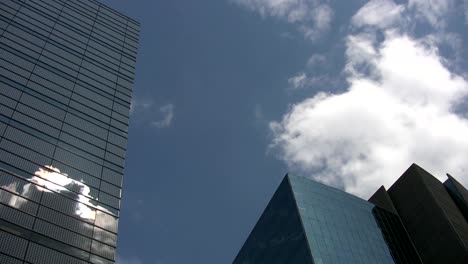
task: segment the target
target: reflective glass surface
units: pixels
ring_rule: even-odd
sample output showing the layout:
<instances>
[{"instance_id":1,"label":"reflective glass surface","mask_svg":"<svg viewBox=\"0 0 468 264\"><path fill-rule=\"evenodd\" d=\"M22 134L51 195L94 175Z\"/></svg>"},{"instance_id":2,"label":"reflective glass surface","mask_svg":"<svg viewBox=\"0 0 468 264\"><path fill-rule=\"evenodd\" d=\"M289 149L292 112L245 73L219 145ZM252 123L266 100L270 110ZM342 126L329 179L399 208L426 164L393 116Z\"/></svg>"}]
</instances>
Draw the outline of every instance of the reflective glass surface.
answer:
<instances>
[{"instance_id":1,"label":"reflective glass surface","mask_svg":"<svg viewBox=\"0 0 468 264\"><path fill-rule=\"evenodd\" d=\"M290 263L292 264L313 263L308 245L291 189L286 177L277 190L238 254L233 263L240 264L276 264Z\"/></svg>"},{"instance_id":2,"label":"reflective glass surface","mask_svg":"<svg viewBox=\"0 0 468 264\"><path fill-rule=\"evenodd\" d=\"M315 264L330 263L341 263L345 264L356 263L395 263L372 211L375 206L371 203L337 189L300 177L288 176L290 181L299 212Z\"/></svg>"},{"instance_id":3,"label":"reflective glass surface","mask_svg":"<svg viewBox=\"0 0 468 264\"><path fill-rule=\"evenodd\" d=\"M93 0L66 1L62 0L1 0L0 5L0 263L108 263L114 262L119 216L122 177L127 139L129 110L139 32L139 23Z\"/></svg>"}]
</instances>

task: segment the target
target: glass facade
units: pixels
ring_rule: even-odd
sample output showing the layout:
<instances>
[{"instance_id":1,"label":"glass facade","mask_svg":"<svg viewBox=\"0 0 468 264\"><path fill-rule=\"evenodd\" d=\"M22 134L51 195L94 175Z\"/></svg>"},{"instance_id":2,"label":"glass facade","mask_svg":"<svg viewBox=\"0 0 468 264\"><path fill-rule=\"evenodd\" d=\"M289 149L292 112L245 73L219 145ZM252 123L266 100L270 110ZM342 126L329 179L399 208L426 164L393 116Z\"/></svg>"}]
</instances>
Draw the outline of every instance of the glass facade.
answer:
<instances>
[{"instance_id":1,"label":"glass facade","mask_svg":"<svg viewBox=\"0 0 468 264\"><path fill-rule=\"evenodd\" d=\"M280 264L287 263L313 263L311 255L304 232L291 189L287 177L282 182L242 248L233 263L238 264L272 264L276 263Z\"/></svg>"},{"instance_id":2,"label":"glass facade","mask_svg":"<svg viewBox=\"0 0 468 264\"><path fill-rule=\"evenodd\" d=\"M353 263L395 263L377 222L373 215L374 205L366 201L337 189L319 183L302 177L288 176L296 201L315 264L338 263L348 264Z\"/></svg>"},{"instance_id":3,"label":"glass facade","mask_svg":"<svg viewBox=\"0 0 468 264\"><path fill-rule=\"evenodd\" d=\"M93 0L1 0L0 5L0 263L114 263L128 127L129 111L139 32L139 23Z\"/></svg>"}]
</instances>

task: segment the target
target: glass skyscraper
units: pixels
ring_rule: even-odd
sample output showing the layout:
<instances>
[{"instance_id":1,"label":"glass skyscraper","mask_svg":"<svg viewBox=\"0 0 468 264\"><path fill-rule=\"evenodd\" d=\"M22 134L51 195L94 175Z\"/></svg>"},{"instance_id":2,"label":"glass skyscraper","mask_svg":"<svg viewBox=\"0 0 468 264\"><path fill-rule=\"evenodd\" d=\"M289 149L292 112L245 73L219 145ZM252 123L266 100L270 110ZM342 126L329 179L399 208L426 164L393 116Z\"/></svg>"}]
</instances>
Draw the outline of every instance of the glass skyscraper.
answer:
<instances>
[{"instance_id":1,"label":"glass skyscraper","mask_svg":"<svg viewBox=\"0 0 468 264\"><path fill-rule=\"evenodd\" d=\"M25 263L42 263L46 264L65 263L114 263L128 127L129 111L139 33L139 23L93 0L1 0L0 5L0 263L14 264Z\"/></svg>"}]
</instances>

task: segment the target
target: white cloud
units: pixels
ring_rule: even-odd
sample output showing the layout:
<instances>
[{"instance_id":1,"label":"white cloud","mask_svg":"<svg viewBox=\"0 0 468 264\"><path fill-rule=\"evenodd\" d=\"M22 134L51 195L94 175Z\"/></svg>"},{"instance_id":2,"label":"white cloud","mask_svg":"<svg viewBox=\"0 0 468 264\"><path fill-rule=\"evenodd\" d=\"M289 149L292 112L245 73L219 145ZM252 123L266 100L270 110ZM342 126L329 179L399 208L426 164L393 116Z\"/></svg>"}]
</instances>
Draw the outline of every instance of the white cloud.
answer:
<instances>
[{"instance_id":1,"label":"white cloud","mask_svg":"<svg viewBox=\"0 0 468 264\"><path fill-rule=\"evenodd\" d=\"M396 5L393 1L389 0L371 0L360 9L352 18L352 24L358 27L367 26L365 25L374 26L378 28L384 29L397 23L401 23L402 18L401 15L405 8L403 5Z\"/></svg>"},{"instance_id":2,"label":"white cloud","mask_svg":"<svg viewBox=\"0 0 468 264\"><path fill-rule=\"evenodd\" d=\"M430 46L439 47L443 47L445 51L444 57L442 61L449 69L453 70L457 70L457 72L463 72L459 65L463 65L463 57L464 49L463 40L462 36L456 33L450 32L439 31L427 35L420 39L427 45Z\"/></svg>"},{"instance_id":3,"label":"white cloud","mask_svg":"<svg viewBox=\"0 0 468 264\"><path fill-rule=\"evenodd\" d=\"M347 47L345 53L348 59L348 60L345 66L345 71L349 74L354 75L369 74L375 77L378 73L374 72L372 67L375 62L377 52L374 46L376 41L374 34L363 33L359 33L359 34L348 36L346 40L346 45Z\"/></svg>"},{"instance_id":4,"label":"white cloud","mask_svg":"<svg viewBox=\"0 0 468 264\"><path fill-rule=\"evenodd\" d=\"M381 184L391 185L411 163L416 162L442 180L446 170L451 172L466 184L468 180L461 177L468 171L468 140L465 136L468 132L468 115L464 112L460 113L460 106L467 103L468 81L455 73L463 46L461 36L447 30L447 15L453 12L453 1L411 0L406 5L398 5L389 0L370 0L351 19L351 34L345 37L345 53L346 61L344 70L349 86L344 93L334 94L321 92L292 106L279 122L271 122L270 127L274 136L272 145L292 171L344 189L367 199ZM301 72L288 80L292 88L309 86L315 68L311 71ZM408 35L421 22L431 24L433 31L417 38ZM444 49L444 58L439 52L439 48ZM320 64L313 59L311 65Z\"/></svg>"},{"instance_id":5,"label":"white cloud","mask_svg":"<svg viewBox=\"0 0 468 264\"><path fill-rule=\"evenodd\" d=\"M312 18L313 23L312 27L309 23L301 25L299 29L303 33L305 37L313 41L319 39L329 28L331 24L333 17L333 11L330 6L325 4L321 4L312 8L311 12L312 14L311 18Z\"/></svg>"},{"instance_id":6,"label":"white cloud","mask_svg":"<svg viewBox=\"0 0 468 264\"><path fill-rule=\"evenodd\" d=\"M303 33L305 37L314 40L320 37L323 33L329 29L333 16L333 11L327 3L329 1L313 0L233 0L231 1L250 10L258 12L263 17L270 16L287 21L297 25L299 30Z\"/></svg>"},{"instance_id":7,"label":"white cloud","mask_svg":"<svg viewBox=\"0 0 468 264\"><path fill-rule=\"evenodd\" d=\"M387 32L386 40L378 45L371 36L362 35L349 36L347 41L348 81L350 85L347 91L340 94L332 94L320 93L293 106L280 122L269 123L274 135L273 146L279 150L280 156L291 168L325 183L341 187L347 191L366 198L382 184L391 185L411 163L415 162L442 179L446 169L451 172L464 183L468 183L466 179L461 178L468 170L468 137L468 120L454 113L453 108L468 94L468 82L461 77L453 74L443 65L435 47L405 35ZM361 71L357 65L367 65L368 71Z\"/></svg>"},{"instance_id":8,"label":"white cloud","mask_svg":"<svg viewBox=\"0 0 468 264\"><path fill-rule=\"evenodd\" d=\"M174 105L169 103L161 107L160 108L159 110L163 117L161 120L157 121L153 121L151 124L156 127L161 128L169 127L171 124L173 120L174 116Z\"/></svg>"}]
</instances>

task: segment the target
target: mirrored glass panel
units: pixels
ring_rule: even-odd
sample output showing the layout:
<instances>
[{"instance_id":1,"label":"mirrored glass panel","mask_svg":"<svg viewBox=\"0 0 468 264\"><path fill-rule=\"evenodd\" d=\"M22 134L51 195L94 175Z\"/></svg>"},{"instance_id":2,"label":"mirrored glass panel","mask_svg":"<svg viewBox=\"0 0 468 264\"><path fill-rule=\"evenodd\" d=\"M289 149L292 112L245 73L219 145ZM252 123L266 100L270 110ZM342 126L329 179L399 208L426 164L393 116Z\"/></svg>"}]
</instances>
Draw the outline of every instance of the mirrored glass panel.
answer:
<instances>
[{"instance_id":1,"label":"mirrored glass panel","mask_svg":"<svg viewBox=\"0 0 468 264\"><path fill-rule=\"evenodd\" d=\"M129 102L133 85L135 48L138 44L139 23L93 0L67 1L45 0L31 0L27 1L5 0L0 3L0 263L114 263L120 207L120 201L127 140Z\"/></svg>"}]
</instances>

